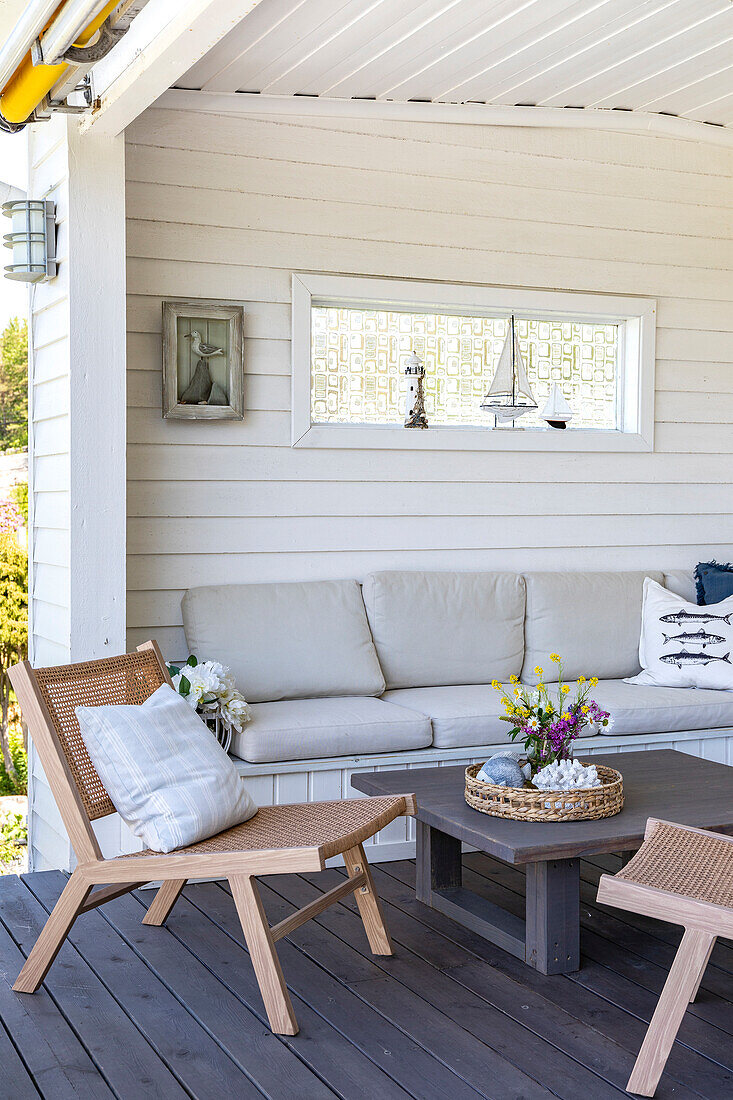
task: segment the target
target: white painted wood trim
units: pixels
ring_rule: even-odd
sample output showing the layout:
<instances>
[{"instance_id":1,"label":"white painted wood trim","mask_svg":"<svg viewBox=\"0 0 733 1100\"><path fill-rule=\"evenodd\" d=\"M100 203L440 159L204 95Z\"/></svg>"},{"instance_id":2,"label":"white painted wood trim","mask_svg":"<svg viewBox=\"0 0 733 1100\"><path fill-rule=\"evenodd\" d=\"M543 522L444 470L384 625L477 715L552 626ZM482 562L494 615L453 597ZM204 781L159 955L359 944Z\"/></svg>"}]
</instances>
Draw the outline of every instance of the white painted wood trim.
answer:
<instances>
[{"instance_id":1,"label":"white painted wood trim","mask_svg":"<svg viewBox=\"0 0 733 1100\"><path fill-rule=\"evenodd\" d=\"M652 299L595 294L528 290L500 287L411 281L297 272L292 275L292 361L291 396L292 446L297 447L437 451L639 452L653 451L654 442L655 344L657 302ZM595 322L621 323L620 349L623 384L623 431L558 430L537 428L493 430L488 415L486 427L431 426L427 431L407 431L400 425L311 424L311 304L331 301L359 306L378 303L419 310L457 309L485 313L507 312L521 315L572 316Z\"/></svg>"},{"instance_id":2,"label":"white painted wood trim","mask_svg":"<svg viewBox=\"0 0 733 1100\"><path fill-rule=\"evenodd\" d=\"M83 119L83 129L93 128L109 136L118 136L138 116L214 46L258 4L261 0L191 0L181 3L176 0L150 0L136 18L120 43L93 68L98 105Z\"/></svg>"},{"instance_id":3,"label":"white painted wood trim","mask_svg":"<svg viewBox=\"0 0 733 1100\"><path fill-rule=\"evenodd\" d=\"M157 107L242 116L268 116L330 117L414 122L543 128L580 128L660 136L733 147L733 128L698 122L674 116L636 111L618 111L609 109L538 107L468 103L418 102L331 98L323 96L284 96L242 93L217 93L171 88L156 101Z\"/></svg>"}]
</instances>

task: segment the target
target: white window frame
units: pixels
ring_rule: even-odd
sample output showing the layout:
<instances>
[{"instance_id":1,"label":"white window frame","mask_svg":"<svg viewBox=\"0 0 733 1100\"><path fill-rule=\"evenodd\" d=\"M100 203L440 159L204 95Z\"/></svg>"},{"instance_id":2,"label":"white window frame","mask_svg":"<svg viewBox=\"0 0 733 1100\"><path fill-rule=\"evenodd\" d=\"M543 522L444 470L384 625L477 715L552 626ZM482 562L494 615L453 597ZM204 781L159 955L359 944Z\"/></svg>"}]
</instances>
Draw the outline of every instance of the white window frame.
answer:
<instances>
[{"instance_id":1,"label":"white window frame","mask_svg":"<svg viewBox=\"0 0 733 1100\"><path fill-rule=\"evenodd\" d=\"M656 300L644 298L569 292L522 290L352 276L294 273L292 279L292 447L385 449L392 450L455 450L581 452L641 452L654 450L654 424ZM536 318L569 317L581 321L621 325L619 345L621 429L516 430L494 429L488 414L486 427L452 425L432 426L427 430L406 429L400 425L311 423L311 311L313 304L366 308L456 312L494 315L498 312Z\"/></svg>"}]
</instances>

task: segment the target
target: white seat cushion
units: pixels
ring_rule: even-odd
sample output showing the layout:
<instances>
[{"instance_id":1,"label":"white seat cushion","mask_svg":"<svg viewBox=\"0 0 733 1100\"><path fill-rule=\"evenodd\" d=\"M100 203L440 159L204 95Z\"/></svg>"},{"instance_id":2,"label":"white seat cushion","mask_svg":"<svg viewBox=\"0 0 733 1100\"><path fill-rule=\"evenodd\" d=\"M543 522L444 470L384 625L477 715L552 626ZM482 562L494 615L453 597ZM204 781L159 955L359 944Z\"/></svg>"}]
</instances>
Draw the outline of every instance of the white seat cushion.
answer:
<instances>
[{"instance_id":1,"label":"white seat cushion","mask_svg":"<svg viewBox=\"0 0 733 1100\"><path fill-rule=\"evenodd\" d=\"M378 655L389 689L442 685L490 683L493 678L504 679L520 671L523 653L524 621L524 583L520 575L507 573L414 572L387 571L371 574L364 582L364 600Z\"/></svg>"},{"instance_id":2,"label":"white seat cushion","mask_svg":"<svg viewBox=\"0 0 733 1100\"><path fill-rule=\"evenodd\" d=\"M310 699L253 704L251 708L252 717L241 733L235 732L230 750L236 756L247 761L258 763L417 749L429 746L432 740L431 722L426 716L379 699L363 697L336 698Z\"/></svg>"},{"instance_id":3,"label":"white seat cushion","mask_svg":"<svg viewBox=\"0 0 733 1100\"><path fill-rule=\"evenodd\" d=\"M500 721L499 715L505 712L500 702L501 694L486 685L463 685L391 690L384 695L386 700L421 712L431 718L433 729L433 746L443 748L464 747L508 742L509 723Z\"/></svg>"},{"instance_id":4,"label":"white seat cushion","mask_svg":"<svg viewBox=\"0 0 733 1100\"><path fill-rule=\"evenodd\" d=\"M182 602L184 625L188 647L201 660L217 660L230 667L239 689L249 703L311 697L382 695L385 685L368 624L358 581L346 580L200 587L187 590Z\"/></svg>"},{"instance_id":5,"label":"white seat cushion","mask_svg":"<svg viewBox=\"0 0 733 1100\"><path fill-rule=\"evenodd\" d=\"M608 735L627 734L653 734L689 730L733 727L733 691L633 685L618 679L600 681L590 694L602 708L610 712L614 723Z\"/></svg>"},{"instance_id":6,"label":"white seat cushion","mask_svg":"<svg viewBox=\"0 0 733 1100\"><path fill-rule=\"evenodd\" d=\"M634 675L640 671L639 644L644 579L648 576L661 583L662 572L562 572L525 574L527 606L525 628L525 654L521 680L529 684L536 683L535 666L543 667L546 682L557 681L557 666L548 660L550 653L557 652L563 658L563 674L566 679L574 679L581 675L610 679Z\"/></svg>"},{"instance_id":7,"label":"white seat cushion","mask_svg":"<svg viewBox=\"0 0 733 1100\"><path fill-rule=\"evenodd\" d=\"M75 708L81 734L90 758L120 816L149 849L164 853L195 843L249 819L257 810L230 759L192 707L167 684L163 684L141 705L113 705Z\"/></svg>"}]
</instances>

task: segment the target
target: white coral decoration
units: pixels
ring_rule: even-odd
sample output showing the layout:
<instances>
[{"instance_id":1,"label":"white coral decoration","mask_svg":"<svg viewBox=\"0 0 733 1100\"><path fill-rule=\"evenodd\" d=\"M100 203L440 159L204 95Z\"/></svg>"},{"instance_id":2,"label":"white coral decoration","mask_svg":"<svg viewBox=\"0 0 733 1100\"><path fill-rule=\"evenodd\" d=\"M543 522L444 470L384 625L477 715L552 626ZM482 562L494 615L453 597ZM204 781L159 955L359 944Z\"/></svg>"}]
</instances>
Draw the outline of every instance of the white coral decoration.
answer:
<instances>
[{"instance_id":1,"label":"white coral decoration","mask_svg":"<svg viewBox=\"0 0 733 1100\"><path fill-rule=\"evenodd\" d=\"M586 767L580 761L573 759L557 761L546 766L536 773L533 780L534 785L539 789L551 791L570 790L600 786L601 782L598 776L596 767L592 765Z\"/></svg>"}]
</instances>

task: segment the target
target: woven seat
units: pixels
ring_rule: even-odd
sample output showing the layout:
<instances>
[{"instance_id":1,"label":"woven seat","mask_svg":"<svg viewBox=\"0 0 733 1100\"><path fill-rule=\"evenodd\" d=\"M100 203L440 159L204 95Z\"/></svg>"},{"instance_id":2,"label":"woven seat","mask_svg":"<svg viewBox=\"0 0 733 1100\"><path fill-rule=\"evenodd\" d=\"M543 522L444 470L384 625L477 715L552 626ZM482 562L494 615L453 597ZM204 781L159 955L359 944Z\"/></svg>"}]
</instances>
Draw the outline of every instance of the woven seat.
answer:
<instances>
[{"instance_id":1,"label":"woven seat","mask_svg":"<svg viewBox=\"0 0 733 1100\"><path fill-rule=\"evenodd\" d=\"M733 937L733 837L655 819L648 820L643 844L634 857L615 876L601 875L597 898L599 902L682 925L686 929L627 1085L628 1092L652 1098L664 1069L688 1004L695 999L717 936Z\"/></svg>"},{"instance_id":2,"label":"woven seat","mask_svg":"<svg viewBox=\"0 0 733 1100\"><path fill-rule=\"evenodd\" d=\"M192 854L319 847L324 859L328 859L369 838L404 812L404 796L381 797L263 807L249 820L205 840L177 850L175 854ZM138 853L117 857L117 861L157 855L154 851L146 850Z\"/></svg>"},{"instance_id":3,"label":"woven seat","mask_svg":"<svg viewBox=\"0 0 733 1100\"><path fill-rule=\"evenodd\" d=\"M163 925L190 876L228 879L272 1029L283 1034L297 1034L298 1027L275 949L275 942L350 893L354 893L371 950L376 954L392 955L392 947L362 843L399 816L416 812L414 795L407 795L262 807L250 820L192 845L164 854L148 850L104 860L91 822L116 810L87 752L76 715L77 706L140 705L162 685L172 681L156 642L147 642L133 653L77 664L35 670L27 661L10 669L10 677L77 859L78 863L14 984L16 992L35 993L78 915L152 881L163 881L142 922L151 926ZM342 854L348 875L343 882L270 929L255 882L258 875L322 870L330 857Z\"/></svg>"},{"instance_id":4,"label":"woven seat","mask_svg":"<svg viewBox=\"0 0 733 1100\"><path fill-rule=\"evenodd\" d=\"M641 848L633 858L615 877L619 879L645 885L658 890L733 909L733 842L715 835L692 831L667 822L657 821Z\"/></svg>"}]
</instances>

